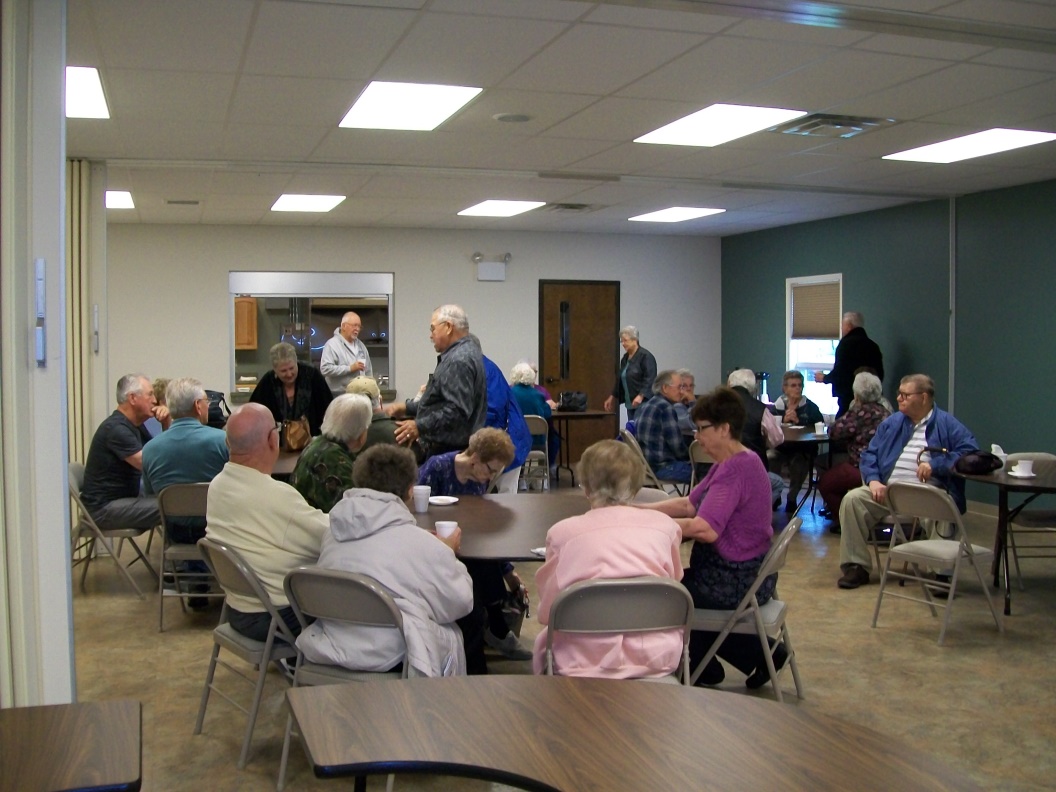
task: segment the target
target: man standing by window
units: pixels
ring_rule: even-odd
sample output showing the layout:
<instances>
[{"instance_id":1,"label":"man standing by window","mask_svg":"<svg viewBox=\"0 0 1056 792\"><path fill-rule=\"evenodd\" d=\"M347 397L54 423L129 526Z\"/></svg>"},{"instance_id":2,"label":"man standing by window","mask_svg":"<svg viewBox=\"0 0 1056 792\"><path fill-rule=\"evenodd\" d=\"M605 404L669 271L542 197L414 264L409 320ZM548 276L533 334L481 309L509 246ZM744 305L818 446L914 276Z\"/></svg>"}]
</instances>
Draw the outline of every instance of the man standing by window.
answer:
<instances>
[{"instance_id":1,"label":"man standing by window","mask_svg":"<svg viewBox=\"0 0 1056 792\"><path fill-rule=\"evenodd\" d=\"M853 398L853 385L855 372L860 368L865 367L871 369L882 382L884 373L882 355L879 346L867 336L864 326L864 316L859 312L847 312L842 316L841 331L841 339L835 350L834 366L828 373L815 371L815 382L830 384L839 404L837 416L843 415L848 409Z\"/></svg>"}]
</instances>

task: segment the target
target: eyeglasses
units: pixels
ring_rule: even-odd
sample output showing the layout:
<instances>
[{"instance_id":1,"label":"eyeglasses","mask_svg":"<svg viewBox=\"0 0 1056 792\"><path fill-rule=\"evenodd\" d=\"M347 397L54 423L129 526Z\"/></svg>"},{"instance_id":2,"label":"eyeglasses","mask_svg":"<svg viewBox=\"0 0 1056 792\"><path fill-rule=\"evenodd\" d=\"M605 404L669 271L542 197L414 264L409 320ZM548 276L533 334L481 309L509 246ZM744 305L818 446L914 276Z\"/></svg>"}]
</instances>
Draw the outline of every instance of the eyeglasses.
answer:
<instances>
[{"instance_id":1,"label":"eyeglasses","mask_svg":"<svg viewBox=\"0 0 1056 792\"><path fill-rule=\"evenodd\" d=\"M898 391L897 395L897 399L902 400L908 400L910 397L923 394L924 392L920 391L914 392L908 392Z\"/></svg>"},{"instance_id":2,"label":"eyeglasses","mask_svg":"<svg viewBox=\"0 0 1056 792\"><path fill-rule=\"evenodd\" d=\"M694 390L694 386L692 385L686 385L684 384L679 386L679 390L692 392Z\"/></svg>"},{"instance_id":3,"label":"eyeglasses","mask_svg":"<svg viewBox=\"0 0 1056 792\"><path fill-rule=\"evenodd\" d=\"M435 324L430 324L429 329L431 333L435 331L440 325L447 324L452 324L448 321L444 320Z\"/></svg>"},{"instance_id":4,"label":"eyeglasses","mask_svg":"<svg viewBox=\"0 0 1056 792\"><path fill-rule=\"evenodd\" d=\"M702 433L706 429L714 427L714 424L707 423L709 424L703 424L697 425L696 430L695 428L694 434L698 434Z\"/></svg>"}]
</instances>

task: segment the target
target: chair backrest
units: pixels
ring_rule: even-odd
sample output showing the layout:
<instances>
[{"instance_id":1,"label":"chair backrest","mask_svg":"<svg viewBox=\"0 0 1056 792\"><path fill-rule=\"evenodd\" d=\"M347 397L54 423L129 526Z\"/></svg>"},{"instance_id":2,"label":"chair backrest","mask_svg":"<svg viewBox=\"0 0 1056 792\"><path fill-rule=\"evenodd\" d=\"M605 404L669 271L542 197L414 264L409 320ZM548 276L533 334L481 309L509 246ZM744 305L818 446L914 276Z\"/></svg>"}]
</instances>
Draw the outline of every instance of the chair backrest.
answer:
<instances>
[{"instance_id":1,"label":"chair backrest","mask_svg":"<svg viewBox=\"0 0 1056 792\"><path fill-rule=\"evenodd\" d=\"M633 504L653 503L668 500L675 496L663 490L647 487L642 487L632 500Z\"/></svg>"},{"instance_id":2,"label":"chair backrest","mask_svg":"<svg viewBox=\"0 0 1056 792\"><path fill-rule=\"evenodd\" d=\"M546 421L542 416L529 414L524 416L528 428L529 434L536 436L540 435L547 436L549 431L549 426Z\"/></svg>"},{"instance_id":3,"label":"chair backrest","mask_svg":"<svg viewBox=\"0 0 1056 792\"><path fill-rule=\"evenodd\" d=\"M770 549L764 558L758 577L759 586L771 574L778 571L784 567L786 561L788 548L793 538L802 525L802 519L795 516L774 539Z\"/></svg>"},{"instance_id":4,"label":"chair backrest","mask_svg":"<svg viewBox=\"0 0 1056 792\"><path fill-rule=\"evenodd\" d=\"M694 439L691 443L689 449L689 457L692 467L690 487L694 489L698 482L697 475L698 466L704 464L712 464L716 461L713 457L706 453L698 441Z\"/></svg>"},{"instance_id":5,"label":"chair backrest","mask_svg":"<svg viewBox=\"0 0 1056 792\"><path fill-rule=\"evenodd\" d=\"M83 464L79 462L70 462L68 466L68 472L69 488L73 496L79 499L84 480L85 468Z\"/></svg>"},{"instance_id":6,"label":"chair backrest","mask_svg":"<svg viewBox=\"0 0 1056 792\"><path fill-rule=\"evenodd\" d=\"M403 621L402 614L388 590L372 577L357 573L313 567L300 567L289 572L284 579L284 590L295 612L304 625L309 617L372 627L386 627L398 630L403 636Z\"/></svg>"},{"instance_id":7,"label":"chair backrest","mask_svg":"<svg viewBox=\"0 0 1056 792\"><path fill-rule=\"evenodd\" d=\"M167 525L166 520L170 518L195 517L206 517L208 483L188 483L171 485L163 489L158 496L158 505L162 524Z\"/></svg>"},{"instance_id":8,"label":"chair backrest","mask_svg":"<svg viewBox=\"0 0 1056 792\"><path fill-rule=\"evenodd\" d=\"M961 527L960 513L954 501L944 490L923 483L909 482L894 482L888 486L887 493L888 505L893 514L921 519L929 519L953 523L960 533Z\"/></svg>"},{"instance_id":9,"label":"chair backrest","mask_svg":"<svg viewBox=\"0 0 1056 792\"><path fill-rule=\"evenodd\" d=\"M653 487L657 489L664 489L656 476L644 455L640 445L635 436L626 429L619 430L620 439L628 445L635 453L643 467L645 472L645 483L647 487Z\"/></svg>"}]
</instances>

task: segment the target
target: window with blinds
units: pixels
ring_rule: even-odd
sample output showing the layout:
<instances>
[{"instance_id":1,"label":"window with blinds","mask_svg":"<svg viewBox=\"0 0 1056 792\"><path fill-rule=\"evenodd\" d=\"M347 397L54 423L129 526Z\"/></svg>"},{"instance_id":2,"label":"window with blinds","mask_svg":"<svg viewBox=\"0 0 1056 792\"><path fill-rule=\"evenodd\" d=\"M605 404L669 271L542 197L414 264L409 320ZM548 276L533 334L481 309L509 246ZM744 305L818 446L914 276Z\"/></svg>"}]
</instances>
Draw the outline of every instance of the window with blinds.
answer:
<instances>
[{"instance_id":1,"label":"window with blinds","mask_svg":"<svg viewBox=\"0 0 1056 792\"><path fill-rule=\"evenodd\" d=\"M822 339L839 340L841 333L841 282L838 280L826 282L802 283L790 283L791 339Z\"/></svg>"}]
</instances>

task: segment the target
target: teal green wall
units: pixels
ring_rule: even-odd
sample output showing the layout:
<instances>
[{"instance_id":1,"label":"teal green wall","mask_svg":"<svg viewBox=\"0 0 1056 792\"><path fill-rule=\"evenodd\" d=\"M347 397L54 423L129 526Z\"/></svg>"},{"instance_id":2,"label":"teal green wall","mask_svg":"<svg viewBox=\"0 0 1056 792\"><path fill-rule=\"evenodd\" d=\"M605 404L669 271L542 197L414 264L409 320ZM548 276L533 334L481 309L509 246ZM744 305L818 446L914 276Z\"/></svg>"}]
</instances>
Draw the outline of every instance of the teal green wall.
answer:
<instances>
[{"instance_id":1,"label":"teal green wall","mask_svg":"<svg viewBox=\"0 0 1056 792\"><path fill-rule=\"evenodd\" d=\"M864 312L867 330L883 350L887 375L883 388L891 401L900 376L917 370L935 378L938 404L946 408L949 398L950 201L936 201L724 238L722 245L722 370L743 366L780 373L784 366L785 278L842 272L844 309ZM954 339L954 413L973 431L983 449L997 441L1008 451L1044 450L1056 453L1056 423L1049 412L1056 384L1056 180L960 197L953 204L956 217L956 319ZM970 484L968 498L993 502L993 488Z\"/></svg>"}]
</instances>

